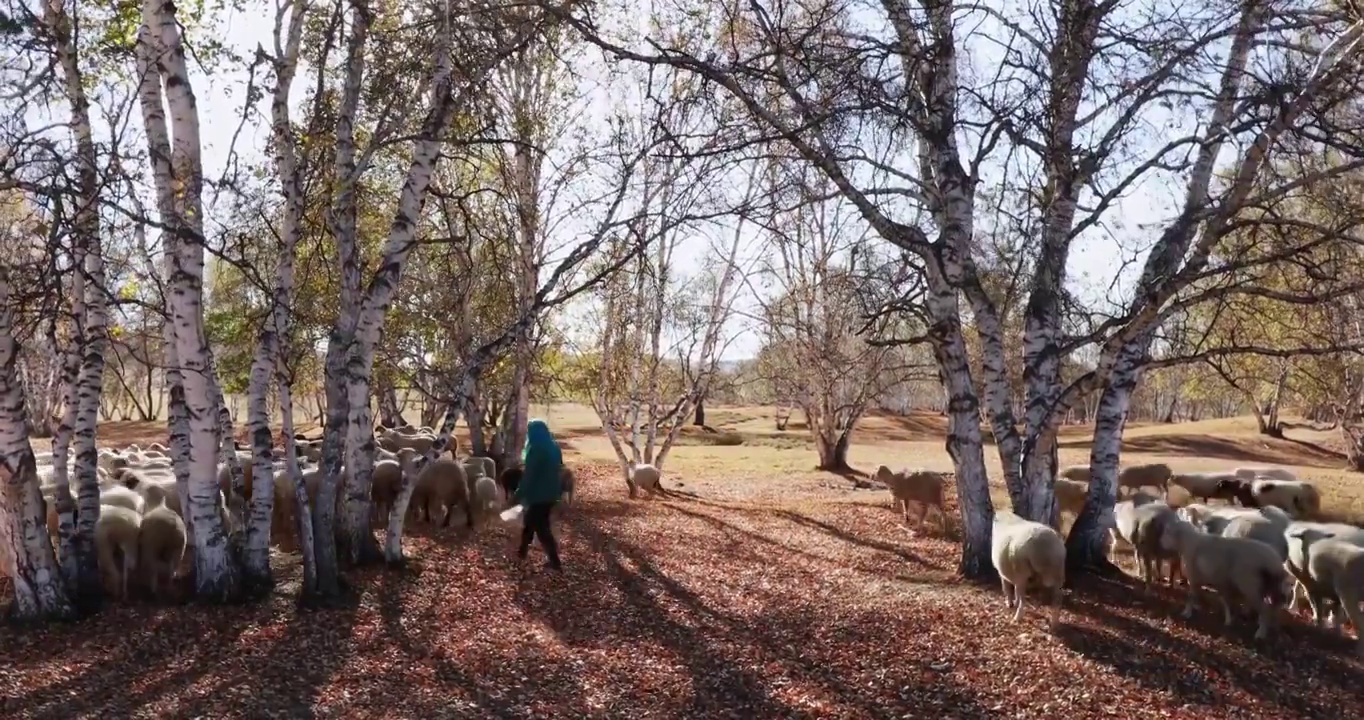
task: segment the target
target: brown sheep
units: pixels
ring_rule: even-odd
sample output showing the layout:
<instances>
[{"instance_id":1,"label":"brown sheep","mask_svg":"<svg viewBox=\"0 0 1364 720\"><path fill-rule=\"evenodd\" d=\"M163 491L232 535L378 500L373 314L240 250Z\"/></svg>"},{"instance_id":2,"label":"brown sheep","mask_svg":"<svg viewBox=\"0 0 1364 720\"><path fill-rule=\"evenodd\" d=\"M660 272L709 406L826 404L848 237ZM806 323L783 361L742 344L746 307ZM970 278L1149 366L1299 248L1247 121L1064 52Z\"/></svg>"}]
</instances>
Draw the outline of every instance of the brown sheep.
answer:
<instances>
[{"instance_id":1,"label":"brown sheep","mask_svg":"<svg viewBox=\"0 0 1364 720\"><path fill-rule=\"evenodd\" d=\"M940 473L929 471L891 471L886 465L880 465L875 474L875 479L885 484L892 494L896 508L902 511L905 522L909 524L909 505L912 501L920 506L920 511L916 525L922 526L930 509L935 509L942 524L946 526L946 516L943 508L945 479Z\"/></svg>"},{"instance_id":2,"label":"brown sheep","mask_svg":"<svg viewBox=\"0 0 1364 720\"><path fill-rule=\"evenodd\" d=\"M1168 484L1173 474L1171 469L1168 465L1161 463L1135 465L1124 467L1119 471L1117 479L1119 492L1123 488L1129 488L1136 490L1147 486L1158 487L1168 495Z\"/></svg>"},{"instance_id":3,"label":"brown sheep","mask_svg":"<svg viewBox=\"0 0 1364 720\"><path fill-rule=\"evenodd\" d=\"M418 518L424 513L426 522L436 523L443 507L442 525L448 527L452 521L454 507L461 507L465 513L467 526L472 528L474 516L470 505L469 488L462 466L453 459L442 457L427 463L418 472L414 469L418 454L414 449L404 449L399 454L405 473L417 472L411 510L413 517Z\"/></svg>"}]
</instances>

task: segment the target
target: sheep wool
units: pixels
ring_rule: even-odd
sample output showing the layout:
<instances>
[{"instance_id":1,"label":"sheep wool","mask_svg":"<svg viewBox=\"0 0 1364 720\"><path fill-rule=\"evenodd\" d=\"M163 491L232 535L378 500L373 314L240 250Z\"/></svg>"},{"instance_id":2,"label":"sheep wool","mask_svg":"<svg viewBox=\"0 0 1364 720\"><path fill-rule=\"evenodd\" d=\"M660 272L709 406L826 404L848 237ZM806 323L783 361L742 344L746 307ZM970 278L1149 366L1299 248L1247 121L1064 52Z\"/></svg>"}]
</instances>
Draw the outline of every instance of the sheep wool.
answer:
<instances>
[{"instance_id":1,"label":"sheep wool","mask_svg":"<svg viewBox=\"0 0 1364 720\"><path fill-rule=\"evenodd\" d=\"M1007 608L1014 608L1013 621L1019 620L1023 612L1024 594L1030 584L1035 584L1052 594L1052 609L1050 623L1053 628L1059 623L1059 613L1065 576L1065 544L1059 533L1049 526L1024 519L1012 513L1001 512L996 515L992 530L991 550L992 562L1000 577Z\"/></svg>"}]
</instances>

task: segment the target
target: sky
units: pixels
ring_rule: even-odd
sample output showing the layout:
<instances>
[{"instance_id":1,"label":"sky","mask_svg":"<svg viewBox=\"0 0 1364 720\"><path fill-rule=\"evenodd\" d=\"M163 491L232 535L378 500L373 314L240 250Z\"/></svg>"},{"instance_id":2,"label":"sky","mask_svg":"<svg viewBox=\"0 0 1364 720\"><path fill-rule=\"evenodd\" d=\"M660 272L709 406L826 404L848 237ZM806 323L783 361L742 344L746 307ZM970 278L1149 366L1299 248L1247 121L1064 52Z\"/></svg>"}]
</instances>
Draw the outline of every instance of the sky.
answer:
<instances>
[{"instance_id":1,"label":"sky","mask_svg":"<svg viewBox=\"0 0 1364 720\"><path fill-rule=\"evenodd\" d=\"M1133 271L1130 260L1135 247L1148 245L1164 221L1173 214L1178 185L1150 181L1139 184L1109 214L1121 220L1121 228L1110 232L1090 232L1077 239L1071 252L1068 270L1073 290L1090 303L1112 296L1109 288L1117 278L1128 282ZM220 72L210 79L192 67L192 79L199 102L205 172L210 178L221 175L228 158L229 146L241 120L244 71ZM229 46L248 54L258 42L270 45L273 31L273 12L261 12L262 5L255 4L245 12L229 10L219 26ZM744 328L743 311L733 327L734 340L727 345L722 359L731 360L752 357L757 354L762 334ZM260 158L267 141L268 129L263 123L247 124L236 141L236 152L246 159ZM683 276L698 271L708 248L703 240L690 240L676 254ZM988 60L991 46L984 44L972 50ZM761 238L751 237L746 243L751 250L761 247ZM739 303L750 314L757 304L750 299ZM209 215L215 214L211 196L205 198ZM296 83L295 98L301 97L301 81Z\"/></svg>"}]
</instances>

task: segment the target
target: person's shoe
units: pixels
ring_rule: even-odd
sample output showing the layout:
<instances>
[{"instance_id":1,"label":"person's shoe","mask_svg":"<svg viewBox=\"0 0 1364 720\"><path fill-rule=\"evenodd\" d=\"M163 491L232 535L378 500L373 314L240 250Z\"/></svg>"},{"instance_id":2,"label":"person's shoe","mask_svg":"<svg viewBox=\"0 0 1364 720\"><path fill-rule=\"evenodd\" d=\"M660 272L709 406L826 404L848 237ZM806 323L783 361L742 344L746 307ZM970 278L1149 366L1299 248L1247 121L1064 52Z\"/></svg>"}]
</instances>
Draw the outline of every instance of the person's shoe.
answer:
<instances>
[{"instance_id":1,"label":"person's shoe","mask_svg":"<svg viewBox=\"0 0 1364 720\"><path fill-rule=\"evenodd\" d=\"M552 570L559 573L562 573L563 567L561 563L547 562L545 566L547 569Z\"/></svg>"}]
</instances>

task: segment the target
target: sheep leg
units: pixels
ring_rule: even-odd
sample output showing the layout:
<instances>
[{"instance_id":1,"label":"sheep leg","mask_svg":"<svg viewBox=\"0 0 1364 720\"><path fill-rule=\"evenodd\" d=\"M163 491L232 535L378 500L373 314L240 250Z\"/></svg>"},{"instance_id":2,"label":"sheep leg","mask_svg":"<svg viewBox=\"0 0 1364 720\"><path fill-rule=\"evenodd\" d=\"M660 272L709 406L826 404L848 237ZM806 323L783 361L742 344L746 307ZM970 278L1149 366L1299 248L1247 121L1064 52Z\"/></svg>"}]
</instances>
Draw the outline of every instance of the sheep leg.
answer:
<instances>
[{"instance_id":1,"label":"sheep leg","mask_svg":"<svg viewBox=\"0 0 1364 720\"><path fill-rule=\"evenodd\" d=\"M921 528L923 527L929 508L928 502L919 502L920 510L916 525Z\"/></svg>"},{"instance_id":2,"label":"sheep leg","mask_svg":"<svg viewBox=\"0 0 1364 720\"><path fill-rule=\"evenodd\" d=\"M1339 608L1354 626L1357 637L1357 652L1360 657L1364 657L1364 613L1360 609L1361 598L1357 589L1348 585L1341 580L1337 580L1336 587ZM1340 627L1343 633L1343 622Z\"/></svg>"},{"instance_id":3,"label":"sheep leg","mask_svg":"<svg viewBox=\"0 0 1364 720\"><path fill-rule=\"evenodd\" d=\"M1007 608L1013 608L1014 601L1013 594L1013 585L1008 580L1001 577L1001 583Z\"/></svg>"},{"instance_id":4,"label":"sheep leg","mask_svg":"<svg viewBox=\"0 0 1364 720\"><path fill-rule=\"evenodd\" d=\"M136 562L136 554L128 552L125 547L123 555L123 562L121 582L121 600L127 601L128 597L128 590L130 578L135 568Z\"/></svg>"},{"instance_id":5,"label":"sheep leg","mask_svg":"<svg viewBox=\"0 0 1364 720\"><path fill-rule=\"evenodd\" d=\"M1322 624L1323 617L1321 611L1325 600L1323 595L1319 592L1309 588L1307 591L1307 598L1311 611L1313 624L1319 628Z\"/></svg>"},{"instance_id":6,"label":"sheep leg","mask_svg":"<svg viewBox=\"0 0 1364 720\"><path fill-rule=\"evenodd\" d=\"M1273 607L1257 597L1250 599L1250 604L1257 612L1259 620L1257 630L1254 636L1254 640L1262 640L1268 637L1269 631L1273 618Z\"/></svg>"},{"instance_id":7,"label":"sheep leg","mask_svg":"<svg viewBox=\"0 0 1364 720\"><path fill-rule=\"evenodd\" d=\"M1192 618L1197 604L1198 596L1198 588L1191 581L1186 598L1186 603L1180 615L1185 620Z\"/></svg>"},{"instance_id":8,"label":"sheep leg","mask_svg":"<svg viewBox=\"0 0 1364 720\"><path fill-rule=\"evenodd\" d=\"M1220 602L1221 602L1224 613L1224 625L1229 627L1234 623L1234 618L1226 594L1222 592L1217 592L1216 595Z\"/></svg>"},{"instance_id":9,"label":"sheep leg","mask_svg":"<svg viewBox=\"0 0 1364 720\"><path fill-rule=\"evenodd\" d=\"M1024 607L1024 600L1023 583L1014 584L1014 592L1016 603L1013 621L1016 622L1020 620Z\"/></svg>"},{"instance_id":10,"label":"sheep leg","mask_svg":"<svg viewBox=\"0 0 1364 720\"><path fill-rule=\"evenodd\" d=\"M1302 582L1295 579L1287 609L1291 612L1295 611L1299 603L1299 593L1302 588Z\"/></svg>"},{"instance_id":11,"label":"sheep leg","mask_svg":"<svg viewBox=\"0 0 1364 720\"><path fill-rule=\"evenodd\" d=\"M1053 629L1059 626L1060 620L1059 616L1062 600L1062 588L1057 587L1052 590L1053 595L1051 611L1051 626Z\"/></svg>"}]
</instances>

